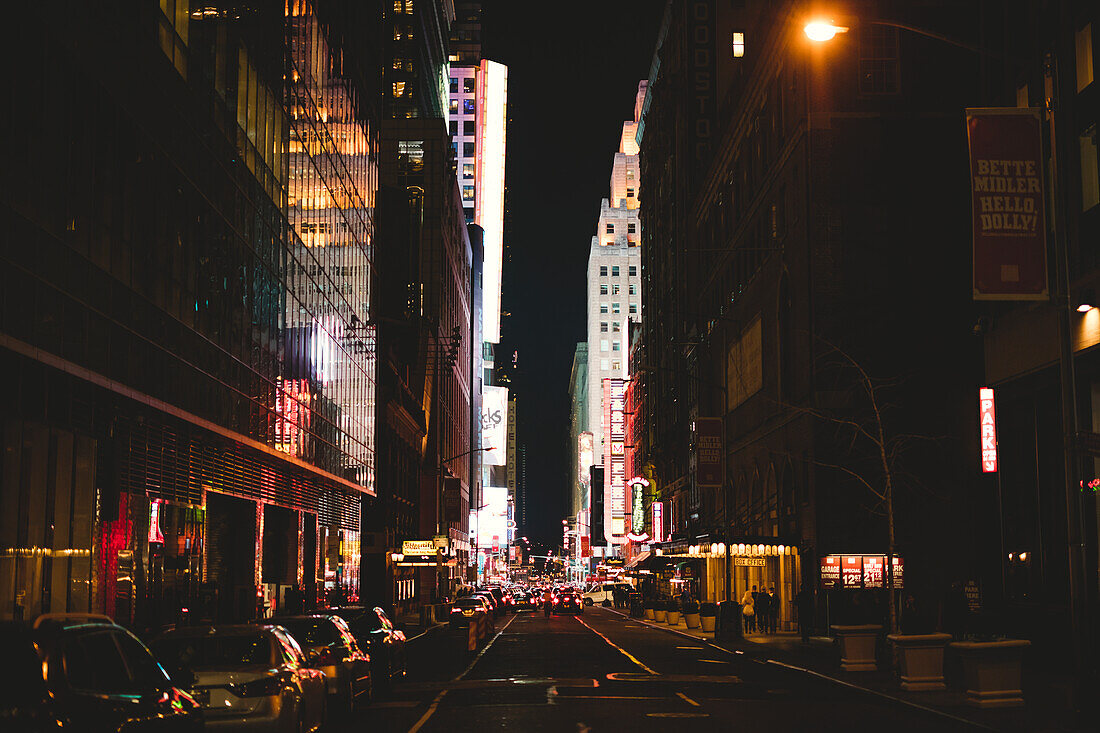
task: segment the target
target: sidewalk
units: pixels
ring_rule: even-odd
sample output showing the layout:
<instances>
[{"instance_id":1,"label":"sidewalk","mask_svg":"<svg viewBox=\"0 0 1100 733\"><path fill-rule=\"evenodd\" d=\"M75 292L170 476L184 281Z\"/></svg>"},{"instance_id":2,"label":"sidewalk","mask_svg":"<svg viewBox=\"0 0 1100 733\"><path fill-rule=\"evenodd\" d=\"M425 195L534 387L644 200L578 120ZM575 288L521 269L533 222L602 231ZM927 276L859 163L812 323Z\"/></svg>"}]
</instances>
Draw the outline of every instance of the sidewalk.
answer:
<instances>
[{"instance_id":1,"label":"sidewalk","mask_svg":"<svg viewBox=\"0 0 1100 733\"><path fill-rule=\"evenodd\" d=\"M1025 680L1025 707L1010 709L977 709L966 704L963 691L952 687L949 678L947 691L929 692L909 692L901 690L895 672L890 669L858 673L841 671L839 663L839 653L831 637L811 637L810 643L803 643L798 633L781 633L773 635L753 634L735 641L716 641L713 633L687 628L683 618L676 626L630 617L625 612L615 609L607 609L632 621L659 630L695 638L731 652L740 652L760 662L775 664L830 680L836 683L893 700L900 704L916 707L972 724L978 728L1006 733L1066 733L1091 729L1071 719L1056 684L1046 677L1042 686L1038 680Z\"/></svg>"},{"instance_id":2,"label":"sidewalk","mask_svg":"<svg viewBox=\"0 0 1100 733\"><path fill-rule=\"evenodd\" d=\"M428 625L422 624L419 613L409 613L393 619L394 626L405 634L407 642L412 641L438 629L446 627L448 624L444 622L435 622Z\"/></svg>"}]
</instances>

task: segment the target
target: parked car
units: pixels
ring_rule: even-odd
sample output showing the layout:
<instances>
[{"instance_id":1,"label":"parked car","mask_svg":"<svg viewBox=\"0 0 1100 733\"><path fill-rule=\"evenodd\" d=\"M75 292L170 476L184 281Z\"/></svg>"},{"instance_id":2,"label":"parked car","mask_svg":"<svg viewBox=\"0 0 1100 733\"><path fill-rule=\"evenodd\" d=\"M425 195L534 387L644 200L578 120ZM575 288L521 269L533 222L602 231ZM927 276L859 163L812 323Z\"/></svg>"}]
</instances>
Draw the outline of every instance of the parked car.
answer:
<instances>
[{"instance_id":1,"label":"parked car","mask_svg":"<svg viewBox=\"0 0 1100 733\"><path fill-rule=\"evenodd\" d=\"M338 616L346 622L359 645L370 657L372 664L372 678L376 686L386 686L392 679L404 677L407 673L407 662L404 633L396 628L383 609L378 606L347 606L324 609L322 613Z\"/></svg>"},{"instance_id":2,"label":"parked car","mask_svg":"<svg viewBox=\"0 0 1100 733\"><path fill-rule=\"evenodd\" d=\"M491 613L495 616L499 614L498 604L494 596L488 591L476 591L473 595L476 597L480 597L484 599L488 605Z\"/></svg>"},{"instance_id":3,"label":"parked car","mask_svg":"<svg viewBox=\"0 0 1100 733\"><path fill-rule=\"evenodd\" d=\"M318 730L324 725L326 716L326 690L324 673L310 666L300 646L283 628L267 625L227 625L208 627L184 627L165 632L152 641L152 647L169 670L172 677L188 687L192 695L204 707L207 730L293 732Z\"/></svg>"},{"instance_id":4,"label":"parked car","mask_svg":"<svg viewBox=\"0 0 1100 733\"><path fill-rule=\"evenodd\" d=\"M331 707L350 714L359 706L369 702L373 695L370 656L361 650L347 624L340 616L319 613L296 616L274 617L265 622L285 627L304 650L311 666L318 668L325 673Z\"/></svg>"},{"instance_id":5,"label":"parked car","mask_svg":"<svg viewBox=\"0 0 1100 733\"><path fill-rule=\"evenodd\" d=\"M551 613L583 613L584 608L580 593L574 590L563 590L555 594L552 600Z\"/></svg>"},{"instance_id":6,"label":"parked car","mask_svg":"<svg viewBox=\"0 0 1100 733\"><path fill-rule=\"evenodd\" d=\"M202 731L203 719L201 707L186 691L177 686L142 642L106 616L87 614L46 614L37 618L33 627L19 622L0 622L0 728L6 733L52 730L82 731L124 730L163 731Z\"/></svg>"},{"instance_id":7,"label":"parked car","mask_svg":"<svg viewBox=\"0 0 1100 733\"><path fill-rule=\"evenodd\" d=\"M611 605L614 600L614 593L616 589L629 592L633 588L627 583L600 583L588 591L583 594L584 604L590 606L594 604L607 605Z\"/></svg>"},{"instance_id":8,"label":"parked car","mask_svg":"<svg viewBox=\"0 0 1100 733\"><path fill-rule=\"evenodd\" d=\"M479 610L487 614L493 613L488 602L482 595L472 595L457 599L453 604L449 616L449 624L451 628L464 628L469 626L470 621Z\"/></svg>"}]
</instances>

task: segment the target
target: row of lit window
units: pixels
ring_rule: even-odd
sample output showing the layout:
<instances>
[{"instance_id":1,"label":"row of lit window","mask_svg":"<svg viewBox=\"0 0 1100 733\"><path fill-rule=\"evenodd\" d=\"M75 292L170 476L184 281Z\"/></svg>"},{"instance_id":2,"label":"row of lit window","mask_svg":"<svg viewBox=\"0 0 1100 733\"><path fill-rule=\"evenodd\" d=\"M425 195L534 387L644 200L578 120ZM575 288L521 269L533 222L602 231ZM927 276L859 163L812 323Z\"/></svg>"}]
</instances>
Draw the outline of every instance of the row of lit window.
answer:
<instances>
[{"instance_id":1,"label":"row of lit window","mask_svg":"<svg viewBox=\"0 0 1100 733\"><path fill-rule=\"evenodd\" d=\"M616 277L620 276L620 266L616 265L612 265L610 268L610 274L612 277ZM628 265L628 276L637 276L637 265ZM599 274L602 278L608 276L608 266L604 265L600 265Z\"/></svg>"},{"instance_id":2,"label":"row of lit window","mask_svg":"<svg viewBox=\"0 0 1100 733\"><path fill-rule=\"evenodd\" d=\"M612 351L621 351L621 340L615 340L610 343ZM606 339L601 339L600 346L601 353L608 351L609 341Z\"/></svg>"},{"instance_id":3,"label":"row of lit window","mask_svg":"<svg viewBox=\"0 0 1100 733\"><path fill-rule=\"evenodd\" d=\"M606 284L600 284L600 295L616 295L620 294L620 284L611 284L609 293L609 286ZM631 295L637 295L637 284L628 284L628 293Z\"/></svg>"},{"instance_id":4,"label":"row of lit window","mask_svg":"<svg viewBox=\"0 0 1100 733\"><path fill-rule=\"evenodd\" d=\"M606 322L600 322L600 332L605 333L609 332L609 325L610 327L610 332L615 333L621 332L621 322L615 321L610 323Z\"/></svg>"},{"instance_id":5,"label":"row of lit window","mask_svg":"<svg viewBox=\"0 0 1100 733\"><path fill-rule=\"evenodd\" d=\"M610 303L610 313L615 314L621 314L621 304L617 302ZM609 314L609 307L607 303L600 303L600 314ZM629 314L638 314L637 304L633 303L629 303Z\"/></svg>"},{"instance_id":6,"label":"row of lit window","mask_svg":"<svg viewBox=\"0 0 1100 733\"><path fill-rule=\"evenodd\" d=\"M474 120L465 120L463 123L463 130L462 134L466 136L472 136L476 135L475 122ZM449 123L449 133L452 138L458 135L458 120L451 120Z\"/></svg>"},{"instance_id":7,"label":"row of lit window","mask_svg":"<svg viewBox=\"0 0 1100 733\"><path fill-rule=\"evenodd\" d=\"M600 359L600 369L605 372L610 369L615 370L620 370L622 367L622 362L619 360Z\"/></svg>"},{"instance_id":8,"label":"row of lit window","mask_svg":"<svg viewBox=\"0 0 1100 733\"><path fill-rule=\"evenodd\" d=\"M461 114L468 115L472 115L476 114L476 103L474 99L464 99L462 102ZM459 99L452 98L449 102L449 111L451 115L459 114Z\"/></svg>"},{"instance_id":9,"label":"row of lit window","mask_svg":"<svg viewBox=\"0 0 1100 733\"><path fill-rule=\"evenodd\" d=\"M636 222L628 222L627 227L627 233L632 234L636 233ZM615 234L615 225L612 223L607 223L605 229L605 234ZM627 189L629 198L634 196L634 189Z\"/></svg>"},{"instance_id":10,"label":"row of lit window","mask_svg":"<svg viewBox=\"0 0 1100 733\"><path fill-rule=\"evenodd\" d=\"M462 79L462 93L474 93L476 88L476 77L471 76ZM459 93L459 79L455 77L451 77L449 80L449 90L450 94L455 94Z\"/></svg>"}]
</instances>

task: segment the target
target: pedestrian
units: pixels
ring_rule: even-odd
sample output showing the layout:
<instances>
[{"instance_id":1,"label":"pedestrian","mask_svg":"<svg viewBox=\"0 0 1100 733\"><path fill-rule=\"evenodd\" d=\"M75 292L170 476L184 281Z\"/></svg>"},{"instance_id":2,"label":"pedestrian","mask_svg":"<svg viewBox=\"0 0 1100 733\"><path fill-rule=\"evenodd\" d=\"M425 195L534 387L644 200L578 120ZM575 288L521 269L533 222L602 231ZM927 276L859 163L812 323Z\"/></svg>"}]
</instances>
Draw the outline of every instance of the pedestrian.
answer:
<instances>
[{"instance_id":1,"label":"pedestrian","mask_svg":"<svg viewBox=\"0 0 1100 733\"><path fill-rule=\"evenodd\" d=\"M777 634L777 620L779 613L779 601L774 586L768 589L767 597L768 601L768 625L770 634Z\"/></svg>"},{"instance_id":2,"label":"pedestrian","mask_svg":"<svg viewBox=\"0 0 1100 733\"><path fill-rule=\"evenodd\" d=\"M756 586L753 586L753 596L756 621L756 627L759 633L766 633L766 624L767 604L766 593L762 586L760 591L756 591Z\"/></svg>"},{"instance_id":3,"label":"pedestrian","mask_svg":"<svg viewBox=\"0 0 1100 733\"><path fill-rule=\"evenodd\" d=\"M795 601L798 617L798 622L803 644L809 642L813 624L814 602L813 594L808 585L804 584L796 595Z\"/></svg>"},{"instance_id":4,"label":"pedestrian","mask_svg":"<svg viewBox=\"0 0 1100 733\"><path fill-rule=\"evenodd\" d=\"M743 615L745 633L754 633L756 629L755 608L754 598L756 587L754 585L752 591L748 590L745 591L740 601Z\"/></svg>"}]
</instances>

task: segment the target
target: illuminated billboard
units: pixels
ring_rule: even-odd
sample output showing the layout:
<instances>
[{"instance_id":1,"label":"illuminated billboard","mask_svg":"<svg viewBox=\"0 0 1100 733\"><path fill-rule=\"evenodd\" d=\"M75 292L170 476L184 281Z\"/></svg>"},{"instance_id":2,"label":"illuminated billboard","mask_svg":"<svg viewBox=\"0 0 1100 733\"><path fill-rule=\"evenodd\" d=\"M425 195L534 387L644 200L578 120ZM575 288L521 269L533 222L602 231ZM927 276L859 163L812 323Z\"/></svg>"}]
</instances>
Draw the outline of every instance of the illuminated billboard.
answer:
<instances>
[{"instance_id":1,"label":"illuminated billboard","mask_svg":"<svg viewBox=\"0 0 1100 733\"><path fill-rule=\"evenodd\" d=\"M474 220L484 231L483 312L483 339L497 344L500 338L501 286L503 262L503 232L507 119L507 92L508 70L505 65L483 59L480 69L479 92L477 96L476 179L477 183Z\"/></svg>"},{"instance_id":2,"label":"illuminated billboard","mask_svg":"<svg viewBox=\"0 0 1100 733\"><path fill-rule=\"evenodd\" d=\"M493 449L485 452L484 465L506 466L507 462L508 408L508 389L504 387L488 386L483 388L482 409L482 446Z\"/></svg>"},{"instance_id":3,"label":"illuminated billboard","mask_svg":"<svg viewBox=\"0 0 1100 733\"><path fill-rule=\"evenodd\" d=\"M501 487L483 486L483 500L484 506L478 511L477 532L477 541L479 549L492 550L508 544L508 492L507 487Z\"/></svg>"},{"instance_id":4,"label":"illuminated billboard","mask_svg":"<svg viewBox=\"0 0 1100 733\"><path fill-rule=\"evenodd\" d=\"M625 382L621 379L603 379L603 403L605 434L604 453L605 479L605 537L611 544L625 544L627 508L625 469L625 416L624 412Z\"/></svg>"},{"instance_id":5,"label":"illuminated billboard","mask_svg":"<svg viewBox=\"0 0 1100 733\"><path fill-rule=\"evenodd\" d=\"M993 388L980 388L979 395L980 433L981 451L982 473L996 473L998 464L995 413L994 392Z\"/></svg>"}]
</instances>

